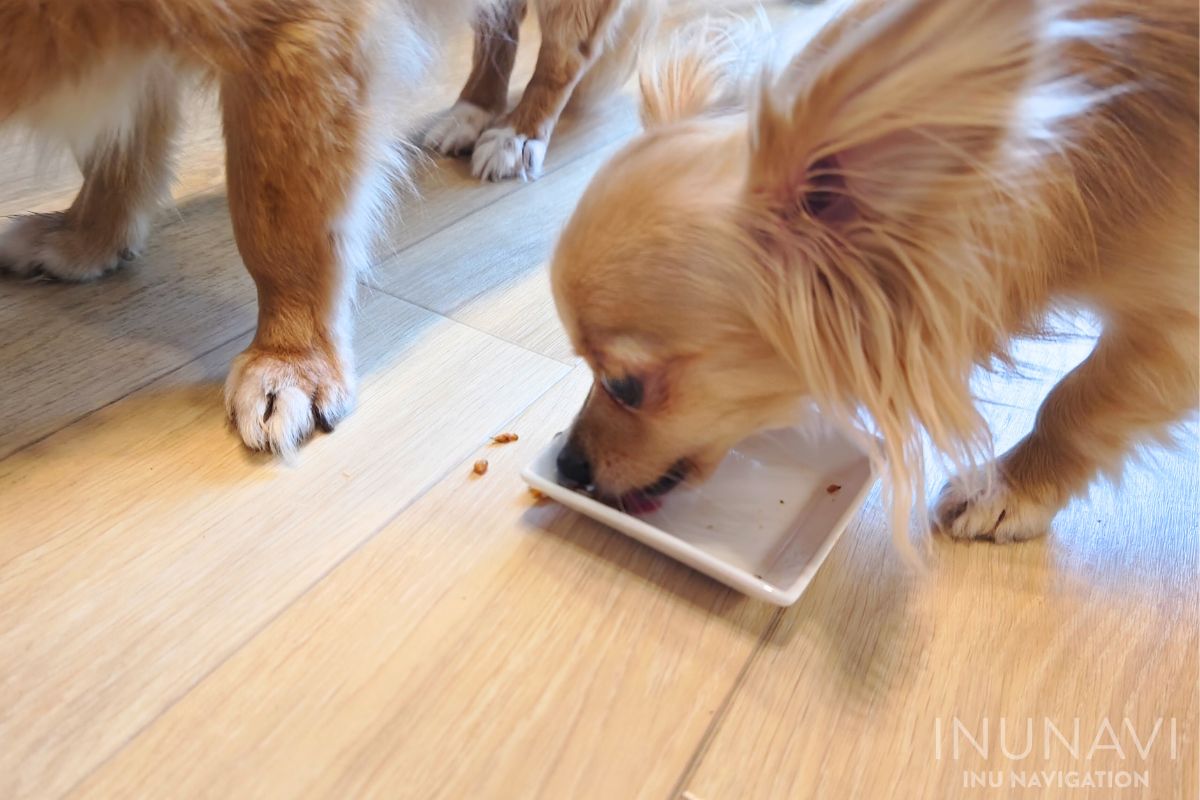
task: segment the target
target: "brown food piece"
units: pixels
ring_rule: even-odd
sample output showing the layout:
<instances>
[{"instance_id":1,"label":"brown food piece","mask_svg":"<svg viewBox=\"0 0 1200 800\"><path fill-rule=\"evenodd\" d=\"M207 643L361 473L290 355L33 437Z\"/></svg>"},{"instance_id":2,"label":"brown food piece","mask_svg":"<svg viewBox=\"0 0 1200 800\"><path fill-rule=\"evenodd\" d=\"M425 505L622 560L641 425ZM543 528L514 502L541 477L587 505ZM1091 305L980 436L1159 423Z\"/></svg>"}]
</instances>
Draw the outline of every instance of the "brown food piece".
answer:
<instances>
[{"instance_id":1,"label":"brown food piece","mask_svg":"<svg viewBox=\"0 0 1200 800\"><path fill-rule=\"evenodd\" d=\"M504 432L491 437L493 442L497 444L504 444L518 441L519 437L518 434L510 432Z\"/></svg>"},{"instance_id":2,"label":"brown food piece","mask_svg":"<svg viewBox=\"0 0 1200 800\"><path fill-rule=\"evenodd\" d=\"M836 493L842 489L842 486L835 484L831 484L826 487L826 492L831 495Z\"/></svg>"},{"instance_id":3,"label":"brown food piece","mask_svg":"<svg viewBox=\"0 0 1200 800\"><path fill-rule=\"evenodd\" d=\"M537 489L529 486L529 493L536 504L541 504L548 500L548 498L544 493Z\"/></svg>"},{"instance_id":4,"label":"brown food piece","mask_svg":"<svg viewBox=\"0 0 1200 800\"><path fill-rule=\"evenodd\" d=\"M487 472L489 465L488 461L484 459L480 459L475 462L473 466L473 474L481 476Z\"/></svg>"}]
</instances>

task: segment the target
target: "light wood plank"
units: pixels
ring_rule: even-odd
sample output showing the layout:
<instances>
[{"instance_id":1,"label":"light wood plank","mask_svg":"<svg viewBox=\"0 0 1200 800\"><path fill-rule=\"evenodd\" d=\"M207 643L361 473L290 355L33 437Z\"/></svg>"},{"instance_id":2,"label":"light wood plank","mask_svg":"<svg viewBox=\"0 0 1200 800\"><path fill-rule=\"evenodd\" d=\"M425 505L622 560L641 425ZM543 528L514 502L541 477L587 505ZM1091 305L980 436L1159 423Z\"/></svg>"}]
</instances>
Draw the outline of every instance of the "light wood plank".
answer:
<instances>
[{"instance_id":1,"label":"light wood plank","mask_svg":"<svg viewBox=\"0 0 1200 800\"><path fill-rule=\"evenodd\" d=\"M380 294L365 305L359 350L365 373L362 406L335 433L308 444L295 467L248 455L234 438L223 434L218 388L228 360L244 342L235 342L0 463L0 666L0 797L47 796L65 791L148 723L445 472L568 371L566 367Z\"/></svg>"},{"instance_id":2,"label":"light wood plank","mask_svg":"<svg viewBox=\"0 0 1200 800\"><path fill-rule=\"evenodd\" d=\"M552 357L569 361L572 351L555 313L547 275L547 263L560 229L593 176L621 145L619 141L582 156L537 182L538 192L527 192L516 202L495 203L426 238L379 265L372 280L384 291ZM464 234L477 244L471 258L462 257Z\"/></svg>"},{"instance_id":3,"label":"light wood plank","mask_svg":"<svg viewBox=\"0 0 1200 800\"><path fill-rule=\"evenodd\" d=\"M0 403L0 458L52 432L251 329L255 323L255 289L237 254L223 196L199 195L184 203L153 240L145 257L128 268L95 283L80 285L4 281L0 295L0 326L7 334L0 342L0 383L18 402Z\"/></svg>"},{"instance_id":4,"label":"light wood plank","mask_svg":"<svg viewBox=\"0 0 1200 800\"><path fill-rule=\"evenodd\" d=\"M1119 491L1102 485L1060 517L1051 539L1004 547L937 542L927 578L907 574L896 561L878 505L859 518L797 606L786 613L775 636L765 643L686 787L694 798L909 797L1076 797L1082 790L1054 786L1039 792L1012 786L1011 773L1121 771L1148 775L1149 784L1130 795L1156 798L1195 797L1200 627L1196 523L1198 517L1196 431L1191 427L1182 452L1154 454L1150 464L1130 468ZM1079 360L1091 343L1083 340L1023 347L1032 379L1002 377L982 382L984 395L996 402L989 415L1004 445L1022 436L1043 393L1066 360ZM1049 760L1044 751L1045 719L1071 736L1075 719L1080 719L1082 743L1078 759L1052 738ZM959 735L959 759L954 759L954 718L977 736L990 720L990 751L985 759ZM1025 760L1006 759L998 744L1000 719L1006 720L1009 752L1022 753L1028 740L1025 720L1034 720L1033 751ZM1106 720L1114 727L1125 758L1110 749L1086 756ZM963 788L974 771L1000 771L1004 788ZM1145 746L1158 719L1165 720L1157 741L1143 760L1126 721ZM1176 721L1173 759L1170 720ZM1114 796L1111 787L1091 796Z\"/></svg>"},{"instance_id":5,"label":"light wood plank","mask_svg":"<svg viewBox=\"0 0 1200 800\"><path fill-rule=\"evenodd\" d=\"M535 507L516 476L523 465L567 422L585 392L590 375L579 369L510 427L522 436L518 444L480 449L192 692L83 786L78 797L172 794L176 796L457 798L466 797L667 797L774 612L591 522L551 505ZM470 462L481 456L492 464L483 478L470 478Z\"/></svg>"}]
</instances>

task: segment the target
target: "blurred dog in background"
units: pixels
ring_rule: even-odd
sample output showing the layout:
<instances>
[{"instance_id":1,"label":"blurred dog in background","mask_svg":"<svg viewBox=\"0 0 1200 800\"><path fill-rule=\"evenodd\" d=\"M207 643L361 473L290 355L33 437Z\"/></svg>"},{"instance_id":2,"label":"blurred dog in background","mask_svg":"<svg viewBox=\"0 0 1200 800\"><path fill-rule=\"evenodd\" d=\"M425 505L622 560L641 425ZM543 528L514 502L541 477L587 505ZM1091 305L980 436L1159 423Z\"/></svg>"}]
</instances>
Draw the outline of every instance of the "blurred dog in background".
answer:
<instances>
[{"instance_id":1,"label":"blurred dog in background","mask_svg":"<svg viewBox=\"0 0 1200 800\"><path fill-rule=\"evenodd\" d=\"M425 145L448 156L472 152L472 173L485 180L536 179L541 173L546 151L559 117L569 104L583 106L614 91L632 75L640 50L657 29L664 0L533 0L542 37L535 69L517 105L508 111L509 83L516 55L520 26L527 11L528 0L499 0L476 15L473 67L457 102L425 134Z\"/></svg>"}]
</instances>

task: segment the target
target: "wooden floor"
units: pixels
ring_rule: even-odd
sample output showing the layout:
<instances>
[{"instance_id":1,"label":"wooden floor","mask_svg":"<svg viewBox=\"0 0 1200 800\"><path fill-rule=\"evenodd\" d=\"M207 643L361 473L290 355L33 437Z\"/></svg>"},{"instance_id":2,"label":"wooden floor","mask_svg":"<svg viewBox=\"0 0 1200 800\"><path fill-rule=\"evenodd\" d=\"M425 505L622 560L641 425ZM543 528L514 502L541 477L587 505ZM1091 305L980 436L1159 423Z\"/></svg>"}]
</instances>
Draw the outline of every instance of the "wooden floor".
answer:
<instances>
[{"instance_id":1,"label":"wooden floor","mask_svg":"<svg viewBox=\"0 0 1200 800\"><path fill-rule=\"evenodd\" d=\"M629 96L561 129L539 183L478 186L456 162L422 172L423 201L408 204L363 295L356 347L364 379L359 410L332 435L315 439L292 465L247 453L224 425L219 388L229 361L249 339L255 317L253 289L233 245L222 185L222 153L211 109L200 107L182 154L176 209L165 213L146 256L129 269L90 286L0 281L0 798L79 797L695 798L1111 796L1115 789L1068 789L1069 782L1149 783L1129 792L1142 797L1196 797L1198 776L1197 456L1195 427L1185 429L1181 452L1150 452L1117 489L1103 485L1060 517L1052 538L1012 548L933 542L928 575L909 573L892 550L876 493L797 605L784 611L750 601L613 532L553 505L534 506L518 471L575 412L590 378L571 354L549 299L545 265L556 231L589 178L637 127ZM1001 443L1020 436L1049 382L1088 350L1087 335L1025 347L1026 373L980 384ZM73 170L13 163L12 150L0 150L0 213L63 206L78 181ZM490 447L489 434L516 430L519 443ZM449 85L431 92L430 109L454 95ZM487 476L471 479L472 461L490 460ZM1049 728L1079 740L1074 754Z\"/></svg>"}]
</instances>

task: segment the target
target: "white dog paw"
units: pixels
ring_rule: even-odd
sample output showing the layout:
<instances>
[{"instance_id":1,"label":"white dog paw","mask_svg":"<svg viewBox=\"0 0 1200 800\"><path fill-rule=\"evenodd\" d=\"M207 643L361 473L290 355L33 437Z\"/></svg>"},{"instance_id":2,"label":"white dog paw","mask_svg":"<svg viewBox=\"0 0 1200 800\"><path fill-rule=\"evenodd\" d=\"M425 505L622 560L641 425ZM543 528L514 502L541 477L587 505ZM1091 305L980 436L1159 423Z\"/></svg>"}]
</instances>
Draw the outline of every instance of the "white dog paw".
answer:
<instances>
[{"instance_id":1,"label":"white dog paw","mask_svg":"<svg viewBox=\"0 0 1200 800\"><path fill-rule=\"evenodd\" d=\"M481 134L493 118L492 114L469 102L460 100L433 123L424 136L423 141L425 147L445 155L458 155L471 151Z\"/></svg>"},{"instance_id":2,"label":"white dog paw","mask_svg":"<svg viewBox=\"0 0 1200 800\"><path fill-rule=\"evenodd\" d=\"M13 218L0 235L0 270L21 277L41 277L65 281L80 282L96 279L134 259L139 242L119 247L102 247L89 242L84 234L70 227L64 214L60 213L23 215Z\"/></svg>"},{"instance_id":3,"label":"white dog paw","mask_svg":"<svg viewBox=\"0 0 1200 800\"><path fill-rule=\"evenodd\" d=\"M531 139L517 133L511 128L494 128L484 132L477 141L472 160L472 174L482 180L498 181L513 178L524 180L535 180L541 175L548 142L541 139Z\"/></svg>"},{"instance_id":4,"label":"white dog paw","mask_svg":"<svg viewBox=\"0 0 1200 800\"><path fill-rule=\"evenodd\" d=\"M264 352L251 347L234 359L225 387L225 404L229 419L248 448L290 455L317 429L328 432L352 410L354 401L352 378L334 362L316 355L298 356Z\"/></svg>"},{"instance_id":5,"label":"white dog paw","mask_svg":"<svg viewBox=\"0 0 1200 800\"><path fill-rule=\"evenodd\" d=\"M981 477L973 476L967 480L957 477L948 482L942 490L934 508L934 521L939 530L952 538L968 540L986 539L999 543L1017 542L1039 537L1047 533L1058 508L1045 503L1010 485L1002 475L996 475L988 487Z\"/></svg>"}]
</instances>

